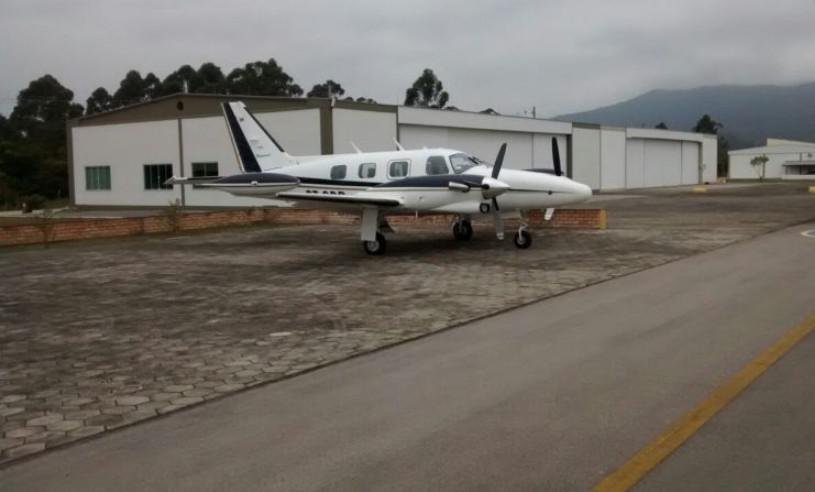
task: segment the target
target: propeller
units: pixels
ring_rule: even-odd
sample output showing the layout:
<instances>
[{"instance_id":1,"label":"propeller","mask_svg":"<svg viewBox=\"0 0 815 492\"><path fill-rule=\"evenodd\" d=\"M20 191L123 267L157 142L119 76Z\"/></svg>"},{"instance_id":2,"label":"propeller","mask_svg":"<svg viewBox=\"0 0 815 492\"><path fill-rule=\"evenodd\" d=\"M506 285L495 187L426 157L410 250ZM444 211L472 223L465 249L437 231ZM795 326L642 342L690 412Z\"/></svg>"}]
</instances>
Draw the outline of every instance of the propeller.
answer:
<instances>
[{"instance_id":1,"label":"propeller","mask_svg":"<svg viewBox=\"0 0 815 492\"><path fill-rule=\"evenodd\" d=\"M497 195L492 195L492 203L493 213L496 235L499 240L503 240L504 232L503 218L500 213L500 209L497 200ZM503 143L500 148L494 164L491 176L493 180L497 180L499 173L500 173L506 151L507 144ZM489 189L489 184L487 184L487 189Z\"/></svg>"},{"instance_id":2,"label":"propeller","mask_svg":"<svg viewBox=\"0 0 815 492\"><path fill-rule=\"evenodd\" d=\"M556 137L552 137L552 150L554 169L555 175L559 176L563 176L561 165L559 149L558 145L558 141Z\"/></svg>"}]
</instances>

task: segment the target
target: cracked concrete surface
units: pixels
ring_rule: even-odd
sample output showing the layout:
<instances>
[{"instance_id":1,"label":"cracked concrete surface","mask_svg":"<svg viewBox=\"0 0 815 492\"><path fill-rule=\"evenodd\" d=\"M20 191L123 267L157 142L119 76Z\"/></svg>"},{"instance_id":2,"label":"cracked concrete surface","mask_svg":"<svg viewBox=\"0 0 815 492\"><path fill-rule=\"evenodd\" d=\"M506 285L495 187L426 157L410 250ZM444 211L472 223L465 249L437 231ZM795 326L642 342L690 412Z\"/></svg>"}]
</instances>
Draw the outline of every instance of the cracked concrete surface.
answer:
<instances>
[{"instance_id":1,"label":"cracked concrete surface","mask_svg":"<svg viewBox=\"0 0 815 492\"><path fill-rule=\"evenodd\" d=\"M252 227L176 236L156 236L82 242L43 247L6 248L0 251L0 463L140 421L516 306L721 246L815 217L815 196L806 194L806 184L772 184L764 186L714 189L707 194L662 190L603 203L609 212L608 231L538 231L532 249L521 251L492 239L489 224L478 225L476 238L468 243L455 243L446 229L405 229L392 238L385 257L368 257L361 251L356 228L339 226Z\"/></svg>"}]
</instances>

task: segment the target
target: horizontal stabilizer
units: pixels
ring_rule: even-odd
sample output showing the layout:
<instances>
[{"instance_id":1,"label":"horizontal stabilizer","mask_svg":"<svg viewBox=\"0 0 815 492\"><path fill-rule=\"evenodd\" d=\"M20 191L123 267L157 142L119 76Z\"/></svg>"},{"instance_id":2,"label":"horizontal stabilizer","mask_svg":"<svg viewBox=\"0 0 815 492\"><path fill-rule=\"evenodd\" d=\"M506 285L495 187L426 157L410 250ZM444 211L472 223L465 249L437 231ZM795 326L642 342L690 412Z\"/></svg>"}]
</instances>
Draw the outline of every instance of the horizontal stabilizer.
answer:
<instances>
[{"instance_id":1,"label":"horizontal stabilizer","mask_svg":"<svg viewBox=\"0 0 815 492\"><path fill-rule=\"evenodd\" d=\"M164 186L177 185L194 185L214 182L222 178L221 176L207 177L179 177L173 176L164 182Z\"/></svg>"}]
</instances>

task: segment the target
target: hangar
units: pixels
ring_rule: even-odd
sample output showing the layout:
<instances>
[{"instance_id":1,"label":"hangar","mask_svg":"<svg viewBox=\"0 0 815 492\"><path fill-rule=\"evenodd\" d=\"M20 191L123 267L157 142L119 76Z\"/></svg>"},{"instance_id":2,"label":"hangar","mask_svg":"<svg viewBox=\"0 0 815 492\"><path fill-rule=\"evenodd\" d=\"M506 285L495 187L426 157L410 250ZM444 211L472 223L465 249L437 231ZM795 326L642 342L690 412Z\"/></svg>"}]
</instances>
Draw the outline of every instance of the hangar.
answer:
<instances>
[{"instance_id":1,"label":"hangar","mask_svg":"<svg viewBox=\"0 0 815 492\"><path fill-rule=\"evenodd\" d=\"M438 147L458 148L491 161L502 141L509 143L505 164L509 168L551 168L551 138L557 137L568 175L598 191L702 183L716 180L716 136L653 129L608 127L599 125L486 114L312 98L178 94L108 112L82 117L68 122L69 175L73 203L80 206L164 206L176 200L184 206L268 206L267 200L237 197L211 190L174 188L162 185L169 176L202 176L238 174L238 166L220 108L220 102L242 99L287 151L294 155L313 155L355 152L354 146L366 151L393 150L397 139L405 148Z\"/></svg>"},{"instance_id":2,"label":"hangar","mask_svg":"<svg viewBox=\"0 0 815 492\"><path fill-rule=\"evenodd\" d=\"M765 146L742 149L729 152L729 179L758 179L762 170L754 168L751 164L752 159L763 155L767 156L768 160L765 166L765 178L774 179L794 179L815 180L815 143L778 139L768 138Z\"/></svg>"}]
</instances>

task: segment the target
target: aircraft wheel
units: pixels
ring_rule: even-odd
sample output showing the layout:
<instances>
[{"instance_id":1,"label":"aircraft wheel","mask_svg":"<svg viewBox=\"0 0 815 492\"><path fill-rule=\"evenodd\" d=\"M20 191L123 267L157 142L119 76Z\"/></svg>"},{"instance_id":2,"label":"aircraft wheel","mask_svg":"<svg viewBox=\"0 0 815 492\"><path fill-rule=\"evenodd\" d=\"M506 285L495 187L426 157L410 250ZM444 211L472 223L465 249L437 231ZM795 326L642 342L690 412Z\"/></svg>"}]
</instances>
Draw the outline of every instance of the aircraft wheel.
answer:
<instances>
[{"instance_id":1,"label":"aircraft wheel","mask_svg":"<svg viewBox=\"0 0 815 492\"><path fill-rule=\"evenodd\" d=\"M518 249L525 249L529 248L532 242L532 236L528 231L524 230L520 230L515 234L514 239L514 243Z\"/></svg>"},{"instance_id":2,"label":"aircraft wheel","mask_svg":"<svg viewBox=\"0 0 815 492\"><path fill-rule=\"evenodd\" d=\"M473 229L470 221L462 220L454 223L453 228L453 234L456 240L467 241L471 239L473 234Z\"/></svg>"},{"instance_id":3,"label":"aircraft wheel","mask_svg":"<svg viewBox=\"0 0 815 492\"><path fill-rule=\"evenodd\" d=\"M363 247L366 253L370 255L381 255L385 252L386 246L386 241L384 235L377 232L375 241L363 241Z\"/></svg>"}]
</instances>

